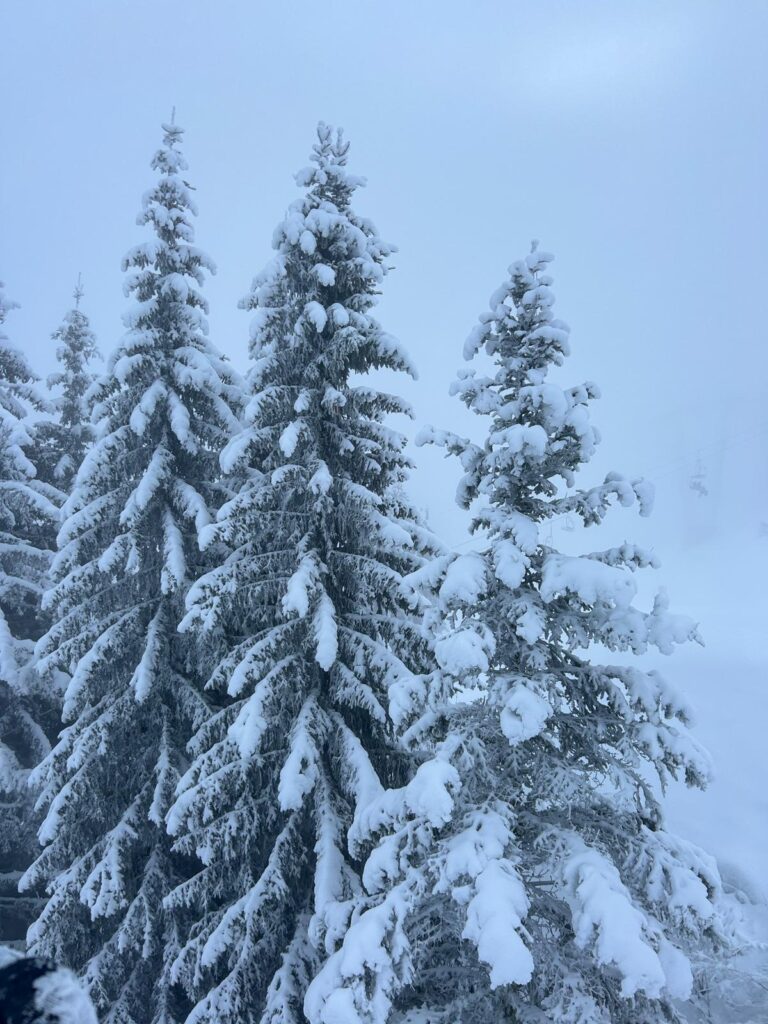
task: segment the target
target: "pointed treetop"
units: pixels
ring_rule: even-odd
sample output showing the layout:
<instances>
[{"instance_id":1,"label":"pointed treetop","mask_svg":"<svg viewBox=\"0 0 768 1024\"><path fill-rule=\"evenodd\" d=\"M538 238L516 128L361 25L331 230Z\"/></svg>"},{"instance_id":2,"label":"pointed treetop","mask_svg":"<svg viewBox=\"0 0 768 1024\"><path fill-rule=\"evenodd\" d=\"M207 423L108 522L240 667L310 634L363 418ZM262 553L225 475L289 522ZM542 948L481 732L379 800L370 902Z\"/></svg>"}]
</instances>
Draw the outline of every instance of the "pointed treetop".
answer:
<instances>
[{"instance_id":1,"label":"pointed treetop","mask_svg":"<svg viewBox=\"0 0 768 1024\"><path fill-rule=\"evenodd\" d=\"M161 147L156 151L151 162L152 168L160 173L161 178L156 187L144 195L143 209L138 218L140 225L154 220L157 231L168 244L173 238L182 239L187 243L192 244L194 234L192 224L183 211L189 211L193 216L197 216L197 209L191 195L192 187L182 176L188 165L180 145L183 140L184 129L174 123L162 123L163 139ZM175 119L175 107L172 114Z\"/></svg>"},{"instance_id":2,"label":"pointed treetop","mask_svg":"<svg viewBox=\"0 0 768 1024\"><path fill-rule=\"evenodd\" d=\"M322 168L332 162L343 166L347 163L347 155L350 143L343 138L343 129L339 127L334 131L333 127L320 120L317 127L318 142L313 145L312 161Z\"/></svg>"},{"instance_id":3,"label":"pointed treetop","mask_svg":"<svg viewBox=\"0 0 768 1024\"><path fill-rule=\"evenodd\" d=\"M309 187L311 192L322 202L328 201L338 208L347 206L354 190L367 184L365 178L349 174L346 169L349 142L345 140L341 128L336 129L322 121L317 126L317 140L313 145L310 159L313 165L303 169L294 177L299 187Z\"/></svg>"},{"instance_id":4,"label":"pointed treetop","mask_svg":"<svg viewBox=\"0 0 768 1024\"><path fill-rule=\"evenodd\" d=\"M164 134L163 139L163 146L173 150L176 145L181 143L184 131L184 129L175 124L175 105L172 109L171 119L170 122L162 123L161 126Z\"/></svg>"},{"instance_id":5,"label":"pointed treetop","mask_svg":"<svg viewBox=\"0 0 768 1024\"><path fill-rule=\"evenodd\" d=\"M79 310L79 306L80 300L84 294L84 290L82 284L81 278L81 274L79 271L76 285L73 294L75 301L75 308Z\"/></svg>"}]
</instances>

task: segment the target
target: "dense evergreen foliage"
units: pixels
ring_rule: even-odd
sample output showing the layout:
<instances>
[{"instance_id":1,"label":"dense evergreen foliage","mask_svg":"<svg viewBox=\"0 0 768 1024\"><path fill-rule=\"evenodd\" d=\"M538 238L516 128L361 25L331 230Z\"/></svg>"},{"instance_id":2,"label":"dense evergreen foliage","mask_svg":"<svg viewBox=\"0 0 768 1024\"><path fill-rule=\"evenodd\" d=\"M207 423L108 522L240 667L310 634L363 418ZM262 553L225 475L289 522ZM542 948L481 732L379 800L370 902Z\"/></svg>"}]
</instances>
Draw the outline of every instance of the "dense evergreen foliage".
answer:
<instances>
[{"instance_id":1,"label":"dense evergreen foliage","mask_svg":"<svg viewBox=\"0 0 768 1024\"><path fill-rule=\"evenodd\" d=\"M661 796L671 778L702 786L708 778L708 760L688 732L689 712L680 695L657 673L629 663L602 664L599 652L671 653L674 645L699 638L692 621L670 612L661 593L648 612L636 607L635 571L657 565L653 553L630 543L580 556L564 555L545 542L547 523L557 516L577 515L586 527L601 522L613 502L650 511L649 485L611 473L602 484L582 490L575 476L592 455L599 438L588 417L588 404L598 391L592 383L564 389L547 378L569 353L568 328L554 317L548 255L534 248L526 260L516 263L464 348L468 360L484 349L491 362L490 373L462 372L453 390L471 409L489 420L486 440L479 445L443 431L426 431L421 440L438 442L460 458L464 474L458 492L459 504L476 509L472 527L485 538L480 551L432 566L430 583L447 621L436 644L437 661L460 689L475 680L482 701L460 707L450 718L465 782L454 821L459 830L442 844L434 863L438 890L472 878L474 895L458 922L489 970L485 984L454 985L450 1013L501 1015L513 1008L518 1020L534 1020L533 1006L555 1022L654 1022L679 1019L673 1002L691 996L696 956L726 947L726 928L717 911L722 887L713 859L664 830ZM471 842L474 853L456 870L457 851ZM419 984L414 991L419 1001L431 998ZM504 908L507 932L501 930L499 906Z\"/></svg>"},{"instance_id":2,"label":"dense evergreen foliage","mask_svg":"<svg viewBox=\"0 0 768 1024\"><path fill-rule=\"evenodd\" d=\"M76 473L94 438L94 431L91 422L91 389L96 376L89 366L99 352L86 314L79 308L84 292L79 280L74 293L75 307L68 311L62 323L51 337L57 344L56 355L62 369L48 377L47 386L54 391L54 416L35 424L35 458L38 474L62 491L66 497L71 492Z\"/></svg>"},{"instance_id":3,"label":"dense evergreen foliage","mask_svg":"<svg viewBox=\"0 0 768 1024\"><path fill-rule=\"evenodd\" d=\"M55 620L36 648L41 673L68 672L61 739L36 772L47 814L39 835L45 848L24 878L26 886L46 882L50 899L30 933L30 950L82 971L103 1021L172 1021L177 1011L167 980L167 968L177 949L177 929L162 901L190 868L185 859L172 853L163 820L186 764L186 745L193 731L205 721L209 711L200 691L197 655L177 629L189 583L205 568L196 539L218 501L216 453L237 426L238 386L233 373L207 340L206 304L199 287L212 262L193 244L193 202L182 174L186 165L178 148L182 129L167 124L162 147L151 161L159 180L145 196L140 220L152 229L152 239L130 251L124 261L128 289L136 299L125 316L126 334L115 350L93 396L97 438L81 466L66 504L47 604Z\"/></svg>"},{"instance_id":4,"label":"dense evergreen foliage","mask_svg":"<svg viewBox=\"0 0 768 1024\"><path fill-rule=\"evenodd\" d=\"M97 379L92 363L97 351L79 288L54 340L60 366L44 399L25 357L3 333L9 303L0 286L0 960L14 978L57 977L76 1017L92 1014L71 971L80 976L103 1024L668 1024L757 1020L765 1005L765 958L753 944L740 949L737 902L710 856L666 830L663 798L671 780L705 786L709 759L689 734L690 712L676 689L639 659L700 638L692 620L671 613L662 592L644 609L638 599L638 572L658 567L653 552L631 543L575 555L552 542L558 520L596 528L616 504L650 512L651 485L612 473L593 487L581 484L600 437L588 415L597 387L555 383L569 350L569 328L555 317L549 255L536 248L514 265L464 347L475 368L461 372L452 390L480 420L477 438L429 428L417 439L460 459L458 504L472 513L472 546L460 555L439 545L406 493L412 466L398 425L413 413L402 399L381 389L379 373L415 374L405 351L373 315L394 250L355 209L362 181L348 170L348 142L322 122L295 201L273 235L273 257L241 305L252 313L249 371L243 381L209 340L203 284L214 264L194 243L195 207L173 118L151 163L157 177L137 218L151 235L125 257L126 330ZM27 924L28 965L1 943L23 947Z\"/></svg>"},{"instance_id":5,"label":"dense evergreen foliage","mask_svg":"<svg viewBox=\"0 0 768 1024\"><path fill-rule=\"evenodd\" d=\"M13 308L0 283L0 809L0 940L20 942L38 906L35 893L23 898L17 892L18 879L31 860L36 849L34 799L28 785L29 773L45 754L57 727L56 701L47 687L41 685L31 665L34 643L42 631L41 598L51 557L50 544L56 517L56 493L36 479L36 470L30 459L33 443L29 414L42 412L47 404L37 388L35 376L22 352L10 343L4 327L8 311Z\"/></svg>"},{"instance_id":6,"label":"dense evergreen foliage","mask_svg":"<svg viewBox=\"0 0 768 1024\"><path fill-rule=\"evenodd\" d=\"M194 762L184 779L169 821L180 851L203 859L204 871L175 891L172 904L189 910L197 922L177 960L174 973L200 1001L190 1020L215 1022L302 1020L302 995L319 962L338 944L362 896L361 851L353 839L354 825L370 799L408 774L409 760L396 741L418 707L429 651L401 590L402 577L419 566L430 541L402 494L407 467L404 438L384 423L387 413L408 413L401 400L372 388L356 376L379 366L409 373L411 367L398 345L370 315L392 251L351 207L358 181L346 169L347 143L321 124L310 167L297 178L306 191L274 234L275 259L255 282L246 306L255 310L247 424L223 453L222 464L240 475L241 487L204 536L233 550L230 556L192 588L185 628L190 631L224 630L230 646L208 684L225 705L193 740Z\"/></svg>"}]
</instances>

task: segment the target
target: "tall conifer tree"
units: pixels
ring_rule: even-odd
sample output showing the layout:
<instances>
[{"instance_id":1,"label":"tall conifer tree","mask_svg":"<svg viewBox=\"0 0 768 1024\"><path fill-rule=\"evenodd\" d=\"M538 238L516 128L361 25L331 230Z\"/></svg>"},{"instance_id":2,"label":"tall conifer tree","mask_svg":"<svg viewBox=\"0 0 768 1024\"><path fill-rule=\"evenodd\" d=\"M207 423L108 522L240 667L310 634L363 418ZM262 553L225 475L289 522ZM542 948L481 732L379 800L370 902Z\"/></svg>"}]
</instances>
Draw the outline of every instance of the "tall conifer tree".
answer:
<instances>
[{"instance_id":1,"label":"tall conifer tree","mask_svg":"<svg viewBox=\"0 0 768 1024\"><path fill-rule=\"evenodd\" d=\"M36 378L22 353L11 345L3 327L8 312L15 304L7 300L0 283L0 941L21 942L36 906L36 896L20 897L17 888L20 875L33 858L35 849L33 802L28 784L29 772L47 752L49 737L56 733L55 702L49 698L30 666L34 643L42 631L40 604L52 553L47 545L54 531L56 511L52 490L36 479L36 470L29 457L32 444L28 422L29 413L42 411L46 404L36 388Z\"/></svg>"},{"instance_id":2,"label":"tall conifer tree","mask_svg":"<svg viewBox=\"0 0 768 1024\"><path fill-rule=\"evenodd\" d=\"M384 422L390 413L409 413L404 401L375 389L357 376L378 367L412 373L407 357L371 314L392 250L351 206L361 180L347 172L347 143L321 123L310 167L296 178L306 191L274 233L275 260L255 281L246 306L255 310L247 428L223 452L222 465L242 473L242 488L206 533L207 542L220 541L234 553L192 589L185 628L202 634L219 627L231 645L208 684L226 703L193 740L194 763L183 780L169 822L180 852L203 859L204 870L173 893L172 905L198 919L176 961L175 974L199 1001L189 1020L221 1024L303 1021L303 995L319 964L337 945L365 897L361 874L365 847L353 838L360 813L390 785L407 780L413 765L397 742L422 700L429 650L401 590L402 577L418 567L431 542L401 492L408 468L403 437Z\"/></svg>"},{"instance_id":3,"label":"tall conifer tree","mask_svg":"<svg viewBox=\"0 0 768 1024\"><path fill-rule=\"evenodd\" d=\"M164 821L178 778L186 768L185 747L192 733L209 714L197 684L197 654L177 631L189 582L204 569L196 536L218 503L216 454L238 425L239 388L235 376L207 339L206 303L199 289L212 261L193 244L194 205L183 173L187 165L179 149L182 129L173 124L163 126L163 143L151 162L159 179L145 196L138 223L148 225L154 237L130 251L123 262L127 290L136 300L124 317L127 332L115 350L94 395L98 437L81 466L65 510L47 603L56 620L37 646L41 673L58 669L71 674L64 701L65 728L59 742L37 773L47 814L39 835L45 848L23 880L28 885L46 882L50 899L29 935L31 950L81 971L103 1021L140 1024L174 1020L180 1011L168 986L167 967L177 952L176 925L162 905L165 895L184 878L189 864L171 851Z\"/></svg>"},{"instance_id":4,"label":"tall conifer tree","mask_svg":"<svg viewBox=\"0 0 768 1024\"><path fill-rule=\"evenodd\" d=\"M636 665L603 665L594 649L641 654L653 647L666 654L677 644L698 638L692 621L670 613L662 595L648 612L636 606L635 571L657 564L651 553L629 543L583 556L566 556L547 543L547 526L556 516L577 515L586 526L600 523L614 502L650 510L649 486L611 473L600 486L578 489L575 473L591 458L598 439L587 410L598 389L589 384L564 389L546 378L568 353L568 328L553 317L549 256L534 249L527 259L515 264L464 349L468 360L484 349L490 365L461 374L454 390L471 409L491 421L481 445L443 431L426 431L422 439L442 445L462 460L459 504L474 509L473 525L486 540L477 553L442 557L412 579L432 594L431 630L447 693L475 685L475 701L448 702L437 753L455 766L462 786L453 788L450 821L417 845L412 840L419 816L403 803L366 874L380 900L356 921L311 988L306 1006L312 1024L336 1024L344 1006L354 1010L343 1019L356 1022L509 1020L529 1024L650 1024L682 1020L680 1005L691 997L697 963L705 951L723 950L728 934L719 910L721 886L713 859L665 830L660 796L672 777L703 786L708 774L708 760L688 734L689 709L661 675ZM378 966L361 954L377 918L400 888L408 969L398 978L385 971L393 952L385 948ZM390 979L378 1002L367 996L382 975Z\"/></svg>"}]
</instances>

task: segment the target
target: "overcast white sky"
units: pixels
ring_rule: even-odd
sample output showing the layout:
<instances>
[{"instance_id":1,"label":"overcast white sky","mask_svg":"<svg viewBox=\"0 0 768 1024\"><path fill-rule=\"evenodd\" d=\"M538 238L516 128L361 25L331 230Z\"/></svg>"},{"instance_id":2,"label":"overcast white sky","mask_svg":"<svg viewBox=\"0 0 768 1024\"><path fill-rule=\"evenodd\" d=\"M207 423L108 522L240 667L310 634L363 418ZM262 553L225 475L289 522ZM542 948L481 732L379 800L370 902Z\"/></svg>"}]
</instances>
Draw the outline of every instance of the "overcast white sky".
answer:
<instances>
[{"instance_id":1,"label":"overcast white sky","mask_svg":"<svg viewBox=\"0 0 768 1024\"><path fill-rule=\"evenodd\" d=\"M122 334L121 256L141 234L134 221L142 191L153 182L147 164L160 139L160 125L175 103L200 208L198 239L220 269L209 287L212 337L239 365L245 362L249 318L236 305L268 254L272 228L296 193L291 174L305 163L317 119L343 125L352 143L351 168L370 180L356 204L400 250L381 305L381 321L414 353L422 381L406 387L420 420L455 423L464 413L445 392L461 359L461 343L512 259L524 254L532 237L554 252L559 313L574 330L569 379L595 378L604 392L595 414L604 434L604 459L630 472L647 471L729 434L750 433L766 399L763 316L767 227L768 3L561 1L535 5L514 0L289 3L131 0L6 0L3 9L4 156L0 164L0 275L21 308L7 326L42 374L53 369L52 331L68 306L78 270L84 273L87 309L105 352ZM444 471L436 455L424 455L429 485L414 481L421 502L434 504L434 474ZM450 534L455 520L435 508L435 522Z\"/></svg>"},{"instance_id":2,"label":"overcast white sky","mask_svg":"<svg viewBox=\"0 0 768 1024\"><path fill-rule=\"evenodd\" d=\"M351 141L351 168L369 179L356 204L400 250L378 313L386 329L401 338L420 368L420 382L401 386L422 422L476 430L463 408L447 395L465 337L512 260L524 255L533 236L554 253L558 314L572 325L573 353L564 380L596 379L604 393L593 414L605 437L596 471L647 472L658 484L657 516L646 525L618 512L613 536L649 540L661 551L693 616L698 592L709 586L706 604L715 636L719 614L738 600L741 560L752 575L766 562L768 539L757 541L760 520L768 520L768 428L765 327L768 151L768 2L551 0L544 5L511 0L327 0L321 3L250 0L4 0L2 14L3 155L0 161L0 276L22 308L10 315L7 330L42 375L53 370L52 332L69 306L77 272L84 274L86 309L106 353L122 334L121 256L142 234L134 223L142 193L154 180L148 164L173 105L187 133L185 147L200 209L197 239L220 267L207 289L212 337L241 367L245 365L249 317L236 304L267 257L273 227L297 192L291 174L306 163L318 118L344 126ZM420 452L412 491L448 543L462 543L464 522L452 505L458 469L434 452ZM699 501L686 485L698 452L708 474L710 496ZM749 670L765 711L765 657ZM764 588L751 586L751 602L764 600Z\"/></svg>"},{"instance_id":3,"label":"overcast white sky","mask_svg":"<svg viewBox=\"0 0 768 1024\"><path fill-rule=\"evenodd\" d=\"M147 164L160 139L159 124L176 105L199 204L198 241L220 266L209 286L212 336L240 365L246 359L247 317L235 305L268 255L272 229L296 191L291 174L306 162L317 119L343 125L352 142L351 167L370 181L357 204L401 250L379 311L384 325L407 345L420 367L421 382L405 387L420 420L454 424L466 419L447 391L469 329L511 260L525 253L533 236L557 255L558 312L574 329L569 379L597 379L605 395L594 414L604 431L604 463L631 472L653 470L721 439L723 429L736 438L765 423L764 328L759 306L766 275L766 107L768 103L768 3L557 1L538 5L511 0L285 3L130 0L5 0L2 22L3 159L0 163L0 275L21 307L7 326L42 374L53 369L51 334L66 309L78 270L85 276L85 307L107 352L122 331L121 255L141 235L134 222L142 193L153 181ZM431 471L413 484L421 504L437 506L435 476L456 476L434 453L418 458ZM450 511L432 507L433 523L453 540L460 523Z\"/></svg>"}]
</instances>

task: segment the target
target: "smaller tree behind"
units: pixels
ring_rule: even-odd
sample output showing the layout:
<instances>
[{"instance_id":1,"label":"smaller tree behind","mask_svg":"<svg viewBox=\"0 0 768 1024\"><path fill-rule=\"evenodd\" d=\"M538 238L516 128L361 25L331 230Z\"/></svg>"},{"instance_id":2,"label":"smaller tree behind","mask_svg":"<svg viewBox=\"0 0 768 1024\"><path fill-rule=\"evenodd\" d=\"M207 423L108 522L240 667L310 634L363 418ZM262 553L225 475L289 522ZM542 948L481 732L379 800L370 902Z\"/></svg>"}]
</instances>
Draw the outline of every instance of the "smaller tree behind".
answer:
<instances>
[{"instance_id":1,"label":"smaller tree behind","mask_svg":"<svg viewBox=\"0 0 768 1024\"><path fill-rule=\"evenodd\" d=\"M66 495L70 493L75 476L85 454L93 440L94 432L90 422L89 391L96 377L88 366L99 354L87 315L79 307L84 293L79 275L74 292L75 306L67 312L60 326L51 336L58 344L56 353L61 369L47 378L48 388L61 390L54 401L55 417L38 423L34 433L35 445L35 459L40 477L59 488Z\"/></svg>"}]
</instances>

